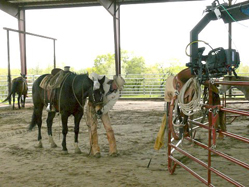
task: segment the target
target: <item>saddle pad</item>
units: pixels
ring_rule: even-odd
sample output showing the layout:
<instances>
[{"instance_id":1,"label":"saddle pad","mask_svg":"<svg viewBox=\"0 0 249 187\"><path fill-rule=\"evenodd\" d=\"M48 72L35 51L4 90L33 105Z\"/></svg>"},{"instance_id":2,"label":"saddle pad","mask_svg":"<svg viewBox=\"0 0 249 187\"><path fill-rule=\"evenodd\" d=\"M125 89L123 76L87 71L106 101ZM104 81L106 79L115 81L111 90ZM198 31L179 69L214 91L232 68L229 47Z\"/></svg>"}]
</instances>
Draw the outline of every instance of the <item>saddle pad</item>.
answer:
<instances>
[{"instance_id":1,"label":"saddle pad","mask_svg":"<svg viewBox=\"0 0 249 187\"><path fill-rule=\"evenodd\" d=\"M171 101L175 95L176 89L175 91L174 84L174 76L169 76L166 81L165 85L164 100L167 102L171 102Z\"/></svg>"},{"instance_id":2,"label":"saddle pad","mask_svg":"<svg viewBox=\"0 0 249 187\"><path fill-rule=\"evenodd\" d=\"M52 75L50 74L48 75L46 75L42 80L39 86L44 89L46 89L48 84L48 83L52 77Z\"/></svg>"},{"instance_id":3,"label":"saddle pad","mask_svg":"<svg viewBox=\"0 0 249 187\"><path fill-rule=\"evenodd\" d=\"M60 88L60 86L64 79L67 75L67 74L71 72L66 72L62 70L60 71L53 76L52 74L51 76L51 74L44 77L40 84L40 87L47 90L51 90L53 89Z\"/></svg>"}]
</instances>

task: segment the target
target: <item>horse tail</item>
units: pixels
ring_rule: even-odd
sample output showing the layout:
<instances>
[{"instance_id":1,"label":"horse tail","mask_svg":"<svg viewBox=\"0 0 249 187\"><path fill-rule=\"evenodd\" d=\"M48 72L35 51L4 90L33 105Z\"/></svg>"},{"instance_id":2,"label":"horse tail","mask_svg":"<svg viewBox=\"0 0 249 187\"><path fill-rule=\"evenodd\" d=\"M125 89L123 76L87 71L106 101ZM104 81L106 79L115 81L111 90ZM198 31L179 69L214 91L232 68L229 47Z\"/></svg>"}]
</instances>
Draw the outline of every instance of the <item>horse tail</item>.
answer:
<instances>
[{"instance_id":1,"label":"horse tail","mask_svg":"<svg viewBox=\"0 0 249 187\"><path fill-rule=\"evenodd\" d=\"M5 100L1 102L5 102L10 99L12 94L18 91L19 82L17 81L15 80L17 79L13 79L12 84L11 92Z\"/></svg>"},{"instance_id":2,"label":"horse tail","mask_svg":"<svg viewBox=\"0 0 249 187\"><path fill-rule=\"evenodd\" d=\"M12 81L12 85L11 92L5 100L1 102L5 102L10 99L12 94L16 92L18 87L18 82L16 81Z\"/></svg>"},{"instance_id":3,"label":"horse tail","mask_svg":"<svg viewBox=\"0 0 249 187\"><path fill-rule=\"evenodd\" d=\"M7 101L10 100L12 93L12 91L4 101L2 101L2 103Z\"/></svg>"},{"instance_id":4,"label":"horse tail","mask_svg":"<svg viewBox=\"0 0 249 187\"><path fill-rule=\"evenodd\" d=\"M30 124L31 125L29 125L27 130L29 131L33 131L32 130L36 125L36 118L34 114L32 116L32 120Z\"/></svg>"},{"instance_id":5,"label":"horse tail","mask_svg":"<svg viewBox=\"0 0 249 187\"><path fill-rule=\"evenodd\" d=\"M11 92L5 100L1 102L5 102L11 99L11 96L14 92L14 87L16 87L16 84L14 82L12 86Z\"/></svg>"}]
</instances>

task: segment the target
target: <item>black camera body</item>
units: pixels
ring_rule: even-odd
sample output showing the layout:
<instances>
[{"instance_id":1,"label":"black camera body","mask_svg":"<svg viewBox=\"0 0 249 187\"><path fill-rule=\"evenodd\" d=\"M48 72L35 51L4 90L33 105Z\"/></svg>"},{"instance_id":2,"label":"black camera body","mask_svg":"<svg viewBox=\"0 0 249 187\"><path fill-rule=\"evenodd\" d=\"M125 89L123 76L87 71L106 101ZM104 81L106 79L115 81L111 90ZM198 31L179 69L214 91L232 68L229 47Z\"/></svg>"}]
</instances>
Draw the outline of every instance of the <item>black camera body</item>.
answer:
<instances>
[{"instance_id":1,"label":"black camera body","mask_svg":"<svg viewBox=\"0 0 249 187\"><path fill-rule=\"evenodd\" d=\"M207 55L205 68L208 74L208 77L211 78L216 78L221 77L225 75L229 72L231 72L238 68L240 64L240 59L239 54L236 50L232 49L231 50L227 49L226 50L220 47L212 50Z\"/></svg>"}]
</instances>

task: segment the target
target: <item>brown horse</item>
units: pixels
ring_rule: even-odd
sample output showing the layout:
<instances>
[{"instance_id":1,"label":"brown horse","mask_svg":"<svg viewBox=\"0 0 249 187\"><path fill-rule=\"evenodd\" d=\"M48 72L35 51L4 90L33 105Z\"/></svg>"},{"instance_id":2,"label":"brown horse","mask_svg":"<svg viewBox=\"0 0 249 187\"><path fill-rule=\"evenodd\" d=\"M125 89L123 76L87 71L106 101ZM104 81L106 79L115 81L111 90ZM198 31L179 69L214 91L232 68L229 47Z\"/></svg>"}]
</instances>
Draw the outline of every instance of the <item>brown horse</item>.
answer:
<instances>
[{"instance_id":1,"label":"brown horse","mask_svg":"<svg viewBox=\"0 0 249 187\"><path fill-rule=\"evenodd\" d=\"M17 92L18 98L18 108L25 107L25 102L28 90L27 82L26 79L25 75L21 74L21 76L16 78L12 80L12 86L10 94L8 96L3 102L10 100L10 105L11 103L11 94L13 98L13 110L15 107L15 95ZM21 102L21 107L20 105Z\"/></svg>"}]
</instances>

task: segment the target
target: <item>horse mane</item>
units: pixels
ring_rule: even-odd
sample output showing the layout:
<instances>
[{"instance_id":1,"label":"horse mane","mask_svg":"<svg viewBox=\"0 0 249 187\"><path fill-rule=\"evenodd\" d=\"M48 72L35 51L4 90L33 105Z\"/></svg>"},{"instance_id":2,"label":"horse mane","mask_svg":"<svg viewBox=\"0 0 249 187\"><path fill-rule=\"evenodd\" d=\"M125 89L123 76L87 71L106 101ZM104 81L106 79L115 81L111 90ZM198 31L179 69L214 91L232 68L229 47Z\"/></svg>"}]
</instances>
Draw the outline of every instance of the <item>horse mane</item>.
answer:
<instances>
[{"instance_id":1,"label":"horse mane","mask_svg":"<svg viewBox=\"0 0 249 187\"><path fill-rule=\"evenodd\" d=\"M86 73L80 73L72 72L70 73L76 76L82 76L80 75L84 76L84 75L88 76L88 72Z\"/></svg>"}]
</instances>

